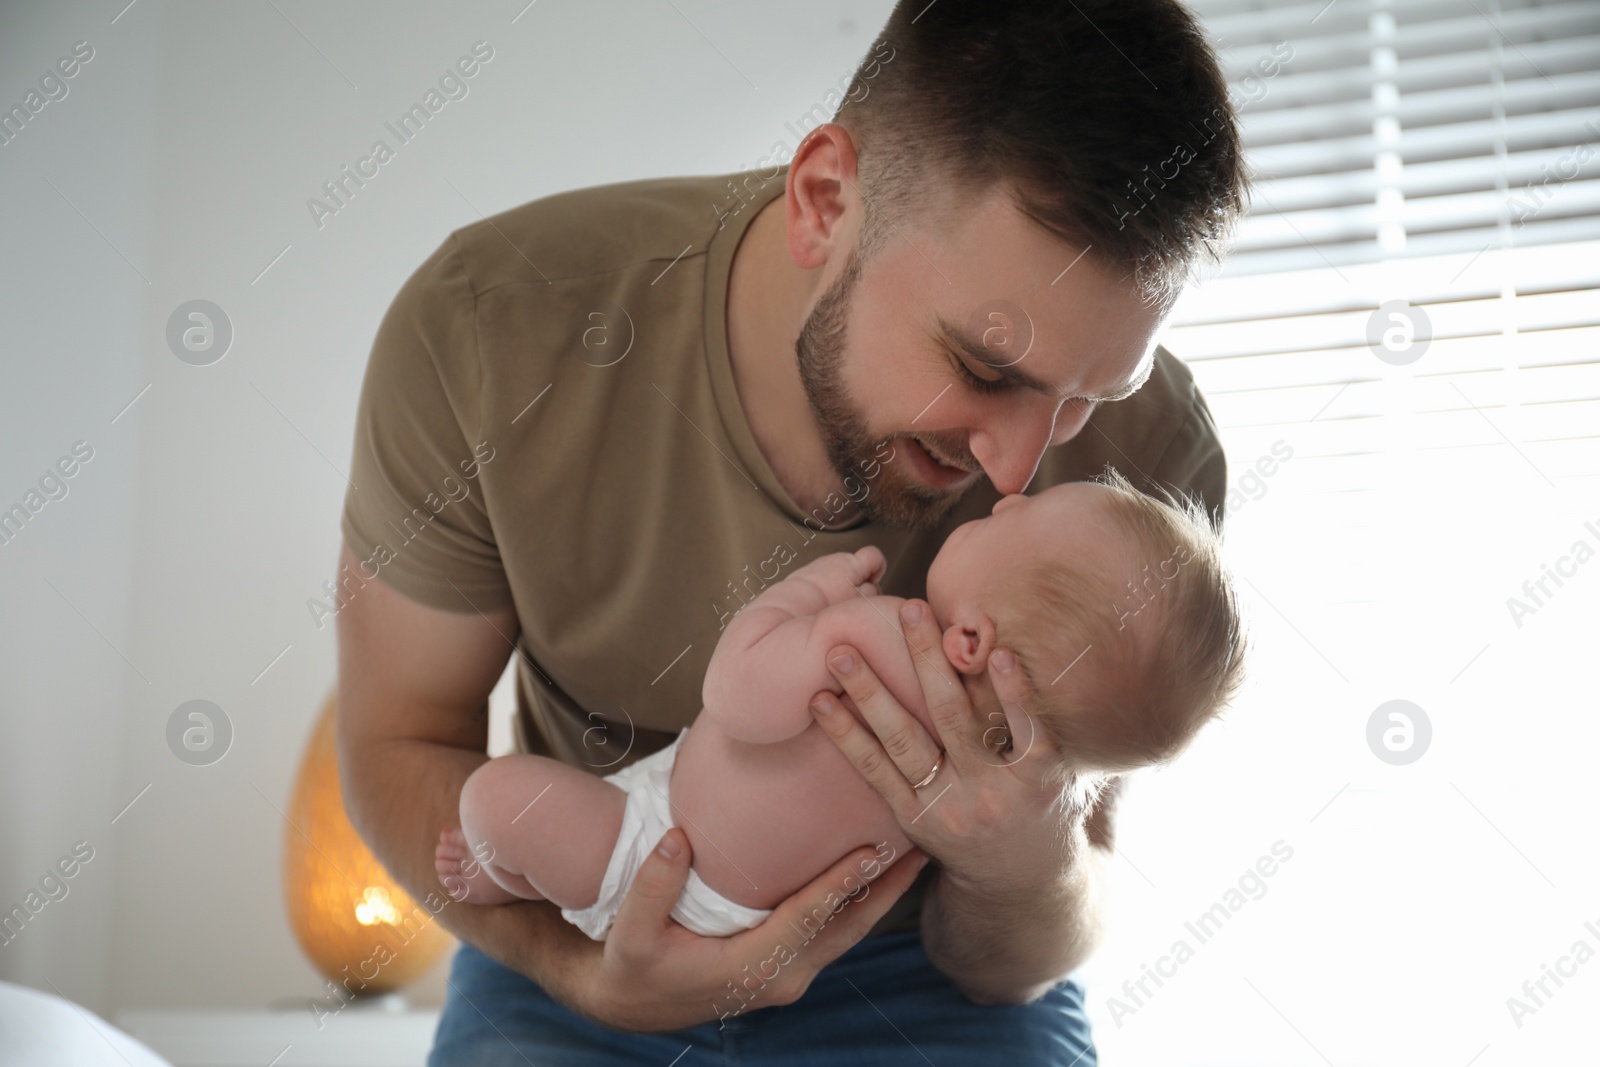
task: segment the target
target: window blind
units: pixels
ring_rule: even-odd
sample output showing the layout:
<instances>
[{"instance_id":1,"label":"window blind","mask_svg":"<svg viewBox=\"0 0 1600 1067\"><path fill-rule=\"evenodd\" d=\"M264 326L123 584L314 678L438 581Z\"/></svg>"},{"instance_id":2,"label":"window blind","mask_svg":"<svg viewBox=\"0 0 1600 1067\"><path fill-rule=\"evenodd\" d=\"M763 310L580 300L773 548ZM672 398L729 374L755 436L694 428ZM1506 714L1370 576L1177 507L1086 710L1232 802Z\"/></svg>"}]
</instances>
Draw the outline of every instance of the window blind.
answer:
<instances>
[{"instance_id":1,"label":"window blind","mask_svg":"<svg viewBox=\"0 0 1600 1067\"><path fill-rule=\"evenodd\" d=\"M1305 4L1270 4L1254 0L1201 0L1193 4L1216 43L1235 94L1255 188L1229 261L1179 300L1162 341L1192 366L1223 432L1235 488L1230 513L1249 509L1238 478L1280 441L1289 441L1296 457L1272 486L1279 517L1370 532L1405 494L1464 491L1491 466L1548 494L1534 497L1545 514L1581 513L1600 487L1600 80L1600 3L1523 0L1321 0ZM1351 604L1382 599L1383 567L1366 567L1361 537L1338 537L1342 550L1317 574L1303 574L1308 599ZM1375 343L1399 323L1398 352Z\"/></svg>"},{"instance_id":2,"label":"window blind","mask_svg":"<svg viewBox=\"0 0 1600 1067\"><path fill-rule=\"evenodd\" d=\"M1256 172L1257 192L1228 270L1232 273L1257 273L1366 262L1388 256L1433 254L1600 238L1600 166L1592 165L1600 138L1600 6L1589 0L1548 3L1525 0L1318 0L1308 4L1268 5L1255 0L1202 0L1196 7L1217 39L1241 110L1248 157Z\"/></svg>"},{"instance_id":3,"label":"window blind","mask_svg":"<svg viewBox=\"0 0 1600 1067\"><path fill-rule=\"evenodd\" d=\"M1432 1062L1496 1064L1575 1061L1582 1030L1545 1013L1525 1027L1506 1016L1505 999L1575 928L1594 863L1570 841L1594 729L1593 655L1600 555L1574 576L1559 566L1600 541L1600 3L1513 0L1189 0L1218 45L1234 92L1256 186L1231 259L1181 297L1161 341L1191 367L1215 414L1230 463L1226 549L1252 638L1245 693L1175 764L1137 779L1119 819L1115 933L1085 968L1088 1009L1103 1056L1128 1064ZM1110 1005L1143 979L1242 869L1279 837L1296 849L1270 888L1131 1017ZM1396 698L1428 715L1432 731L1416 762L1394 767L1374 748L1368 725ZM1370 1012L1353 1028L1343 1005L1352 982L1393 1011ZM1460 954L1462 928L1486 933Z\"/></svg>"}]
</instances>

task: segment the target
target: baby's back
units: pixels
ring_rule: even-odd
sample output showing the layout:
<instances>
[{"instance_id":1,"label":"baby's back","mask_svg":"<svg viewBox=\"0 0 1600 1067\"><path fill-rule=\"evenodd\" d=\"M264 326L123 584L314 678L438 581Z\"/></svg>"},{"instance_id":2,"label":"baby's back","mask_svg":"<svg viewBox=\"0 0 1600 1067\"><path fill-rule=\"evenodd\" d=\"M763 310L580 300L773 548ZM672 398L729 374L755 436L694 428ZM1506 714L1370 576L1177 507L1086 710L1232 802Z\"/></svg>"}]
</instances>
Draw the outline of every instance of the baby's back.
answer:
<instances>
[{"instance_id":1,"label":"baby's back","mask_svg":"<svg viewBox=\"0 0 1600 1067\"><path fill-rule=\"evenodd\" d=\"M813 724L789 740L758 745L736 740L703 715L680 741L670 786L674 821L685 830L693 851L693 867L710 887L736 903L753 908L773 908L841 857L860 845L880 846L883 857L900 856L910 845L892 811L820 727Z\"/></svg>"}]
</instances>

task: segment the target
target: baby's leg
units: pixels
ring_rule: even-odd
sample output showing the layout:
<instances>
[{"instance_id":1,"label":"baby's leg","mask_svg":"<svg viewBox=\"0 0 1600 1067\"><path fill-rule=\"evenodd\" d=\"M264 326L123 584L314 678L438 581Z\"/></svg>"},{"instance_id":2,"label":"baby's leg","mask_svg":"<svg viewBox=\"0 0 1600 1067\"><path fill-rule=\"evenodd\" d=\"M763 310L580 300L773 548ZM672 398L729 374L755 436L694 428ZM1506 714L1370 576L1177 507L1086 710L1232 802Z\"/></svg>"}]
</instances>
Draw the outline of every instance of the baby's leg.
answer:
<instances>
[{"instance_id":1,"label":"baby's leg","mask_svg":"<svg viewBox=\"0 0 1600 1067\"><path fill-rule=\"evenodd\" d=\"M477 854L472 851L460 827L444 827L435 851L436 869L441 883L456 902L483 905L492 905L512 902L521 899L542 899L530 884L525 891L512 892L498 884L479 861L478 856L488 857L492 851L486 843L480 843Z\"/></svg>"},{"instance_id":2,"label":"baby's leg","mask_svg":"<svg viewBox=\"0 0 1600 1067\"><path fill-rule=\"evenodd\" d=\"M620 829L626 797L620 788L596 776L545 757L521 754L493 758L478 768L463 785L461 803L462 832L487 876L513 899L547 899L561 907L579 909L594 905ZM475 889L466 902L487 902L478 900Z\"/></svg>"}]
</instances>

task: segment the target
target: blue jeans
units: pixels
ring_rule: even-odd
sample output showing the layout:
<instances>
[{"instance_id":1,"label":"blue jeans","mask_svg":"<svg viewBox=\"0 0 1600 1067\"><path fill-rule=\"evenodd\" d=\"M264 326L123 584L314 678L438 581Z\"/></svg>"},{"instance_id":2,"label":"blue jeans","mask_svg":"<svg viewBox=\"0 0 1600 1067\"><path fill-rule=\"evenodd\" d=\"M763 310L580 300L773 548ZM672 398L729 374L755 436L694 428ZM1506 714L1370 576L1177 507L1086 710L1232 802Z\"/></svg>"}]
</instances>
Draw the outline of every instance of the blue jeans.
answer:
<instances>
[{"instance_id":1,"label":"blue jeans","mask_svg":"<svg viewBox=\"0 0 1600 1067\"><path fill-rule=\"evenodd\" d=\"M930 963L916 930L867 937L818 974L803 996L793 1004L748 1009L737 1015L678 1031L646 1034L617 1032L591 1023L548 997L537 985L463 942L452 963L449 990L427 1067L557 1067L607 1065L694 1067L737 1064L767 1067L926 1065L1012 1064L1034 1067L1094 1067L1097 1061L1078 983L1067 977L1034 1003L1014 1006L979 1006L968 1001Z\"/></svg>"}]
</instances>

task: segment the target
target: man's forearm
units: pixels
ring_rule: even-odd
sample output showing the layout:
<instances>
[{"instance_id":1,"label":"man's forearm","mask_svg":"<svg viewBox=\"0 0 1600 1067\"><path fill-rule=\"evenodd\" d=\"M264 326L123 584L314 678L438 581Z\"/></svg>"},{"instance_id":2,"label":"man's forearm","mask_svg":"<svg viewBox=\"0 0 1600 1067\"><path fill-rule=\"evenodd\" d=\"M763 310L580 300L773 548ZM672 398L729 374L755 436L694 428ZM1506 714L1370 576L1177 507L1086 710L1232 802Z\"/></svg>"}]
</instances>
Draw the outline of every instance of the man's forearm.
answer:
<instances>
[{"instance_id":1,"label":"man's forearm","mask_svg":"<svg viewBox=\"0 0 1600 1067\"><path fill-rule=\"evenodd\" d=\"M346 767L343 786L347 810L359 832L396 880L449 931L508 967L531 978L552 995L572 1007L574 965L580 952L592 951L594 943L561 917L558 908L544 901L528 901L492 906L456 903L440 883L434 862L434 850L442 827L457 825L462 782L488 758L482 753L425 741L394 740L368 744Z\"/></svg>"},{"instance_id":2,"label":"man's forearm","mask_svg":"<svg viewBox=\"0 0 1600 1067\"><path fill-rule=\"evenodd\" d=\"M1089 844L1080 831L1070 857L1056 879L1008 898L998 898L990 887L969 885L942 870L930 885L923 902L921 925L924 946L932 963L970 999L985 1004L1024 1003L1040 996L1088 957L1100 938L1102 913L1100 895L1105 880L1106 850Z\"/></svg>"},{"instance_id":3,"label":"man's forearm","mask_svg":"<svg viewBox=\"0 0 1600 1067\"><path fill-rule=\"evenodd\" d=\"M923 905L921 928L929 959L971 999L980 1003L1017 1003L1033 1000L1087 959L1101 938L1104 912L1103 897L1108 881L1108 866L1114 850L1115 815L1127 780L1120 775L1105 779L1095 791L1086 817L1069 815L1062 855L1055 876L1032 889L1019 891L1010 900L997 897L992 887L970 885L941 871L928 890Z\"/></svg>"}]
</instances>

